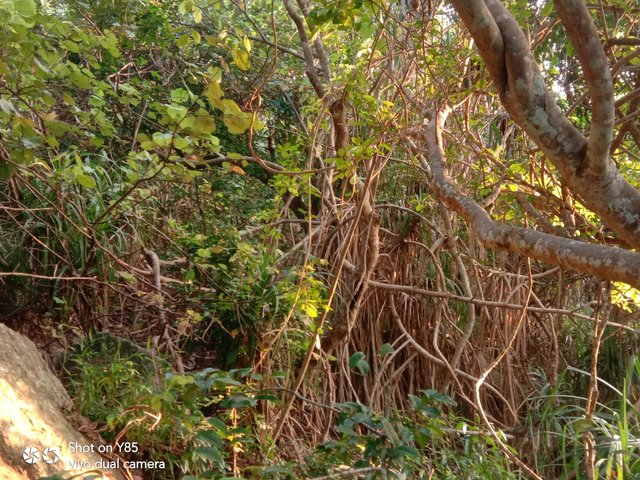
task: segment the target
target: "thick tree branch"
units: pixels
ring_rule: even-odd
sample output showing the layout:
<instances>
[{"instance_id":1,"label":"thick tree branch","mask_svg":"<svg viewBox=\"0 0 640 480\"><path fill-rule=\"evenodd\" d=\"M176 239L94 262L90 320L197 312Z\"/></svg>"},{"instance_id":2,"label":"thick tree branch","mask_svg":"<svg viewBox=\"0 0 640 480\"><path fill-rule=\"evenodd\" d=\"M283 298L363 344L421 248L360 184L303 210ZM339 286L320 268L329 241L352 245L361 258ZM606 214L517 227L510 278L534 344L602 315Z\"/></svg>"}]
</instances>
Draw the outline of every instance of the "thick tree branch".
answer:
<instances>
[{"instance_id":1,"label":"thick tree branch","mask_svg":"<svg viewBox=\"0 0 640 480\"><path fill-rule=\"evenodd\" d=\"M615 114L613 90L613 82L606 54L593 21L585 5L582 0L555 0L555 6L581 64L591 99L591 109L592 113L587 152L587 161L594 172L600 171L604 173L612 164L609 159L609 151L613 136L613 130L615 119Z\"/></svg>"},{"instance_id":2,"label":"thick tree branch","mask_svg":"<svg viewBox=\"0 0 640 480\"><path fill-rule=\"evenodd\" d=\"M543 78L536 64L527 39L514 18L498 0L450 0L478 45L479 50L497 87L503 105L513 119L534 141L560 172L566 185L595 213L630 246L640 249L640 192L625 180L608 157L604 158L601 149L611 141L606 133L609 117L606 98L609 82L599 87L596 79L607 75L593 73L591 88L602 88L595 110L595 136L592 147L587 140L559 109L552 95L547 89ZM565 19L565 28L573 22L585 20L577 16ZM597 36L582 40L589 43L599 41ZM565 0L568 5L574 4L573 0ZM590 69L597 70L595 63Z\"/></svg>"},{"instance_id":3,"label":"thick tree branch","mask_svg":"<svg viewBox=\"0 0 640 480\"><path fill-rule=\"evenodd\" d=\"M491 75L500 91L506 82L506 71L504 45L501 32L483 0L452 0L454 7L473 37Z\"/></svg>"},{"instance_id":4,"label":"thick tree branch","mask_svg":"<svg viewBox=\"0 0 640 480\"><path fill-rule=\"evenodd\" d=\"M444 163L445 156L440 133L450 111L450 107L444 107L436 112L426 131L426 142L428 150L428 162L424 162L431 175L431 187L438 198L459 214L476 233L483 244L492 248L514 252L555 265L614 281L622 281L637 288L640 287L640 254L615 247L607 247L550 235L536 231L502 224L491 219L487 212L469 197L461 192L445 172Z\"/></svg>"}]
</instances>

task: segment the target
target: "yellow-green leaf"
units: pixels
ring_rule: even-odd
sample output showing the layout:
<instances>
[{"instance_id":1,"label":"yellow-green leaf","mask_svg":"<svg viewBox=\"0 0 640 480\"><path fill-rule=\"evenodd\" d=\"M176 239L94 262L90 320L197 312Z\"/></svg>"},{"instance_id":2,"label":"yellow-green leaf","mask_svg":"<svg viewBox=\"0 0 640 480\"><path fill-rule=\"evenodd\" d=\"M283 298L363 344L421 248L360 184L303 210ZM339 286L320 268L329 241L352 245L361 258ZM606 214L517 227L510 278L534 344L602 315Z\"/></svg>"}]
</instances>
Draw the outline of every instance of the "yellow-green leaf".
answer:
<instances>
[{"instance_id":1,"label":"yellow-green leaf","mask_svg":"<svg viewBox=\"0 0 640 480\"><path fill-rule=\"evenodd\" d=\"M222 43L222 41L218 36L208 35L204 37L208 45L216 47Z\"/></svg>"},{"instance_id":2,"label":"yellow-green leaf","mask_svg":"<svg viewBox=\"0 0 640 480\"><path fill-rule=\"evenodd\" d=\"M225 115L224 119L224 123L228 130L232 134L243 134L248 130L251 125L251 117L247 118L247 115Z\"/></svg>"},{"instance_id":3,"label":"yellow-green leaf","mask_svg":"<svg viewBox=\"0 0 640 480\"><path fill-rule=\"evenodd\" d=\"M194 127L199 133L204 134L209 134L213 133L216 129L215 121L212 116L197 115Z\"/></svg>"},{"instance_id":4,"label":"yellow-green leaf","mask_svg":"<svg viewBox=\"0 0 640 480\"><path fill-rule=\"evenodd\" d=\"M242 111L235 101L231 99L224 99L223 101L222 99L222 104L225 109L229 114L238 115L242 115L243 113Z\"/></svg>"},{"instance_id":5,"label":"yellow-green leaf","mask_svg":"<svg viewBox=\"0 0 640 480\"><path fill-rule=\"evenodd\" d=\"M76 103L72 96L67 92L66 91L63 95L63 99L65 102L67 104L72 106L76 104Z\"/></svg>"},{"instance_id":6,"label":"yellow-green leaf","mask_svg":"<svg viewBox=\"0 0 640 480\"><path fill-rule=\"evenodd\" d=\"M200 8L196 7L195 6L193 13L194 21L197 25L198 24L202 21L202 11Z\"/></svg>"},{"instance_id":7,"label":"yellow-green leaf","mask_svg":"<svg viewBox=\"0 0 640 480\"><path fill-rule=\"evenodd\" d=\"M83 173L78 173L80 174L76 174L75 179L81 186L92 189L95 188L96 184L94 180L91 176L88 175Z\"/></svg>"},{"instance_id":8,"label":"yellow-green leaf","mask_svg":"<svg viewBox=\"0 0 640 480\"><path fill-rule=\"evenodd\" d=\"M210 100L213 105L217 101L221 99L223 95L223 92L220 86L219 82L209 82L206 87L204 91L204 95Z\"/></svg>"},{"instance_id":9,"label":"yellow-green leaf","mask_svg":"<svg viewBox=\"0 0 640 480\"><path fill-rule=\"evenodd\" d=\"M135 283L136 279L135 275L129 272L123 271L117 271L118 275L125 280L130 283Z\"/></svg>"},{"instance_id":10,"label":"yellow-green leaf","mask_svg":"<svg viewBox=\"0 0 640 480\"><path fill-rule=\"evenodd\" d=\"M317 318L318 316L318 311L314 304L308 303L304 306L305 313L308 315L309 318Z\"/></svg>"},{"instance_id":11,"label":"yellow-green leaf","mask_svg":"<svg viewBox=\"0 0 640 480\"><path fill-rule=\"evenodd\" d=\"M257 118L255 118L253 122L253 127L252 125L253 130L261 130L266 127L265 126L263 122Z\"/></svg>"},{"instance_id":12,"label":"yellow-green leaf","mask_svg":"<svg viewBox=\"0 0 640 480\"><path fill-rule=\"evenodd\" d=\"M35 0L20 0L13 2L13 8L15 8L17 12L21 14L21 16L29 18L35 16L37 8Z\"/></svg>"},{"instance_id":13,"label":"yellow-green leaf","mask_svg":"<svg viewBox=\"0 0 640 480\"><path fill-rule=\"evenodd\" d=\"M159 147L167 147L172 144L173 136L170 132L165 133L155 132L152 137L155 144Z\"/></svg>"},{"instance_id":14,"label":"yellow-green leaf","mask_svg":"<svg viewBox=\"0 0 640 480\"><path fill-rule=\"evenodd\" d=\"M240 49L232 49L233 62L239 68L244 71L248 70L251 65L250 61L249 54L246 50Z\"/></svg>"},{"instance_id":15,"label":"yellow-green leaf","mask_svg":"<svg viewBox=\"0 0 640 480\"><path fill-rule=\"evenodd\" d=\"M189 35L185 34L178 39L176 43L179 48L183 48L189 45L191 39Z\"/></svg>"},{"instance_id":16,"label":"yellow-green leaf","mask_svg":"<svg viewBox=\"0 0 640 480\"><path fill-rule=\"evenodd\" d=\"M179 105L169 105L167 108L167 113L171 119L175 121L179 121L183 119L186 115L188 111L186 107Z\"/></svg>"},{"instance_id":17,"label":"yellow-green leaf","mask_svg":"<svg viewBox=\"0 0 640 480\"><path fill-rule=\"evenodd\" d=\"M246 51L249 52L251 51L251 43L248 37L247 36L243 36L243 44L245 48Z\"/></svg>"},{"instance_id":18,"label":"yellow-green leaf","mask_svg":"<svg viewBox=\"0 0 640 480\"><path fill-rule=\"evenodd\" d=\"M79 45L75 42L70 40L66 40L62 42L62 46L67 50L73 53L79 53L80 49Z\"/></svg>"}]
</instances>

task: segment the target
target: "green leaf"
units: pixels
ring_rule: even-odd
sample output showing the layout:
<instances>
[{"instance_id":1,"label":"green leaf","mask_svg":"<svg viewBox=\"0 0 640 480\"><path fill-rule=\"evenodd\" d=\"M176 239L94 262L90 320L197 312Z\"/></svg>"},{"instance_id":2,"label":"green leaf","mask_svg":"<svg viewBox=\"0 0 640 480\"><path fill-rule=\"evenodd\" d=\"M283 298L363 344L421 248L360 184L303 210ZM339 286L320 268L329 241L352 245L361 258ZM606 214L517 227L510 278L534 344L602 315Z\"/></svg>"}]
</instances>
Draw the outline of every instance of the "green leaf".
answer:
<instances>
[{"instance_id":1,"label":"green leaf","mask_svg":"<svg viewBox=\"0 0 640 480\"><path fill-rule=\"evenodd\" d=\"M207 79L209 82L213 82L220 83L222 78L222 70L218 67L210 67L208 68L207 69Z\"/></svg>"},{"instance_id":2,"label":"green leaf","mask_svg":"<svg viewBox=\"0 0 640 480\"><path fill-rule=\"evenodd\" d=\"M233 99L224 99L223 101L222 99L223 110L228 114L238 115L242 115L243 113L239 106L237 104Z\"/></svg>"},{"instance_id":3,"label":"green leaf","mask_svg":"<svg viewBox=\"0 0 640 480\"><path fill-rule=\"evenodd\" d=\"M7 113L11 113L14 109L14 107L11 101L4 99L0 99L0 109L5 112Z\"/></svg>"},{"instance_id":4,"label":"green leaf","mask_svg":"<svg viewBox=\"0 0 640 480\"><path fill-rule=\"evenodd\" d=\"M17 13L26 18L30 18L36 15L37 9L36 2L33 0L15 0L11 3L13 3L13 7Z\"/></svg>"},{"instance_id":5,"label":"green leaf","mask_svg":"<svg viewBox=\"0 0 640 480\"><path fill-rule=\"evenodd\" d=\"M179 136L175 135L173 141L173 146L178 149L185 151L189 150L190 143L188 139L184 137Z\"/></svg>"},{"instance_id":6,"label":"green leaf","mask_svg":"<svg viewBox=\"0 0 640 480\"><path fill-rule=\"evenodd\" d=\"M80 48L78 44L77 43L70 40L67 40L62 42L62 46L67 50L70 52L74 53L78 53L80 52Z\"/></svg>"},{"instance_id":7,"label":"green leaf","mask_svg":"<svg viewBox=\"0 0 640 480\"><path fill-rule=\"evenodd\" d=\"M235 408L252 407L257 404L257 400L242 394L232 394L226 399L219 403L223 408Z\"/></svg>"},{"instance_id":8,"label":"green leaf","mask_svg":"<svg viewBox=\"0 0 640 480\"><path fill-rule=\"evenodd\" d=\"M190 98L189 90L188 92L185 88L177 88L170 91L170 96L172 101L178 103L182 103L187 102Z\"/></svg>"},{"instance_id":9,"label":"green leaf","mask_svg":"<svg viewBox=\"0 0 640 480\"><path fill-rule=\"evenodd\" d=\"M223 446L223 442L221 436L215 431L211 429L202 430L197 433L196 436L197 439L210 446L221 447ZM222 431L222 432L226 432L226 427Z\"/></svg>"},{"instance_id":10,"label":"green leaf","mask_svg":"<svg viewBox=\"0 0 640 480\"><path fill-rule=\"evenodd\" d=\"M123 271L117 271L118 275L126 281L132 284L136 282L136 278L135 275L129 272Z\"/></svg>"},{"instance_id":11,"label":"green leaf","mask_svg":"<svg viewBox=\"0 0 640 480\"><path fill-rule=\"evenodd\" d=\"M91 89L91 84L90 79L79 70L74 70L69 73L69 78L74 85L80 88L85 89Z\"/></svg>"},{"instance_id":12,"label":"green leaf","mask_svg":"<svg viewBox=\"0 0 640 480\"><path fill-rule=\"evenodd\" d=\"M369 371L369 365L365 358L365 354L362 352L357 352L350 356L348 364L351 369L358 369L362 375L367 375Z\"/></svg>"},{"instance_id":13,"label":"green leaf","mask_svg":"<svg viewBox=\"0 0 640 480\"><path fill-rule=\"evenodd\" d=\"M383 344L380 350L380 356L383 357L384 357L389 354L394 352L395 350L391 344L387 343L386 343L384 344Z\"/></svg>"},{"instance_id":14,"label":"green leaf","mask_svg":"<svg viewBox=\"0 0 640 480\"><path fill-rule=\"evenodd\" d=\"M401 442L396 431L394 427L388 419L382 416L381 421L382 426L385 434L389 439L391 443L395 448L401 445Z\"/></svg>"},{"instance_id":15,"label":"green leaf","mask_svg":"<svg viewBox=\"0 0 640 480\"><path fill-rule=\"evenodd\" d=\"M547 17L552 13L553 9L553 2L552 0L548 0L546 5L545 6L542 10L540 14L541 17Z\"/></svg>"},{"instance_id":16,"label":"green leaf","mask_svg":"<svg viewBox=\"0 0 640 480\"><path fill-rule=\"evenodd\" d=\"M409 457L420 460L421 456L418 450L408 445L401 445L395 449L394 456L399 457Z\"/></svg>"},{"instance_id":17,"label":"green leaf","mask_svg":"<svg viewBox=\"0 0 640 480\"><path fill-rule=\"evenodd\" d=\"M207 423L221 432L226 434L227 430L227 428L226 424L216 417L211 417L207 419Z\"/></svg>"},{"instance_id":18,"label":"green leaf","mask_svg":"<svg viewBox=\"0 0 640 480\"><path fill-rule=\"evenodd\" d=\"M275 402L275 403L280 402L280 398L274 395L264 393L260 393L255 395L255 399L258 400L266 401Z\"/></svg>"},{"instance_id":19,"label":"green leaf","mask_svg":"<svg viewBox=\"0 0 640 480\"><path fill-rule=\"evenodd\" d=\"M9 179L14 170L14 168L12 165L4 163L0 163L0 180L5 180Z\"/></svg>"},{"instance_id":20,"label":"green leaf","mask_svg":"<svg viewBox=\"0 0 640 480\"><path fill-rule=\"evenodd\" d=\"M77 183L84 187L92 189L96 187L96 184L94 180L91 176L84 173L79 173L75 175L75 179Z\"/></svg>"},{"instance_id":21,"label":"green leaf","mask_svg":"<svg viewBox=\"0 0 640 480\"><path fill-rule=\"evenodd\" d=\"M316 307L311 303L306 303L302 308L309 318L317 318L318 316L318 311Z\"/></svg>"},{"instance_id":22,"label":"green leaf","mask_svg":"<svg viewBox=\"0 0 640 480\"><path fill-rule=\"evenodd\" d=\"M195 382L193 376L189 375L173 375L169 380L170 387L171 386L176 386L183 387L187 385L192 384Z\"/></svg>"},{"instance_id":23,"label":"green leaf","mask_svg":"<svg viewBox=\"0 0 640 480\"><path fill-rule=\"evenodd\" d=\"M170 146L172 142L173 138L173 134L169 132L163 133L159 132L155 132L152 136L154 142L157 146L162 148Z\"/></svg>"},{"instance_id":24,"label":"green leaf","mask_svg":"<svg viewBox=\"0 0 640 480\"><path fill-rule=\"evenodd\" d=\"M191 36L186 34L182 36L177 40L176 45L180 48L184 48L188 46L191 42Z\"/></svg>"},{"instance_id":25,"label":"green leaf","mask_svg":"<svg viewBox=\"0 0 640 480\"><path fill-rule=\"evenodd\" d=\"M178 122L183 119L186 115L188 111L186 107L178 105L169 105L167 108L167 113L172 120Z\"/></svg>"},{"instance_id":26,"label":"green leaf","mask_svg":"<svg viewBox=\"0 0 640 480\"><path fill-rule=\"evenodd\" d=\"M109 30L105 30L102 36L98 37L98 40L102 47L106 50L115 58L121 57L120 51L118 49L118 40L116 36L113 32Z\"/></svg>"},{"instance_id":27,"label":"green leaf","mask_svg":"<svg viewBox=\"0 0 640 480\"><path fill-rule=\"evenodd\" d=\"M260 119L256 118L255 118L252 125L253 129L254 130L259 131L265 128L265 126L263 122Z\"/></svg>"},{"instance_id":28,"label":"green leaf","mask_svg":"<svg viewBox=\"0 0 640 480\"><path fill-rule=\"evenodd\" d=\"M198 457L215 462L219 462L223 460L219 450L212 446L208 447L201 447L194 449L193 453Z\"/></svg>"},{"instance_id":29,"label":"green leaf","mask_svg":"<svg viewBox=\"0 0 640 480\"><path fill-rule=\"evenodd\" d=\"M419 390L424 396L427 400L437 403L454 406L457 404L451 397L446 394L433 389L429 389L425 390Z\"/></svg>"}]
</instances>

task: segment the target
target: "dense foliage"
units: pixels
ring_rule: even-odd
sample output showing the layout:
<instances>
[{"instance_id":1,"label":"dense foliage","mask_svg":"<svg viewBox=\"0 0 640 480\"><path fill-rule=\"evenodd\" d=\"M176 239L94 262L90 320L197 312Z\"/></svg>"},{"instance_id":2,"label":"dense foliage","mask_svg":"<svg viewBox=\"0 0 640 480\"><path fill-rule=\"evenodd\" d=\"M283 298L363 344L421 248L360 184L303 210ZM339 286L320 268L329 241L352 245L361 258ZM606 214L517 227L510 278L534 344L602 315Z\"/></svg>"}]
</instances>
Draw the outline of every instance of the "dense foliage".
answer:
<instances>
[{"instance_id":1,"label":"dense foliage","mask_svg":"<svg viewBox=\"0 0 640 480\"><path fill-rule=\"evenodd\" d=\"M549 152L511 112L481 41L471 37L448 2L202 0L4 0L0 5L0 320L34 338L63 377L81 409L109 443L127 439L141 446L130 458L163 461L167 468L140 473L156 479L317 478L630 478L640 475L637 338L640 301L637 246L580 194ZM588 9L611 65L615 106L609 161L631 187L640 188L640 95L639 14L635 0L610 0ZM547 88L568 120L582 133L600 118L588 73L551 1L503 1L527 37ZM506 233L492 244L471 213L476 206L510 232L546 233L561 243L551 254L518 244ZM436 125L445 100L452 109L447 125ZM601 247L594 262L582 245Z\"/></svg>"}]
</instances>

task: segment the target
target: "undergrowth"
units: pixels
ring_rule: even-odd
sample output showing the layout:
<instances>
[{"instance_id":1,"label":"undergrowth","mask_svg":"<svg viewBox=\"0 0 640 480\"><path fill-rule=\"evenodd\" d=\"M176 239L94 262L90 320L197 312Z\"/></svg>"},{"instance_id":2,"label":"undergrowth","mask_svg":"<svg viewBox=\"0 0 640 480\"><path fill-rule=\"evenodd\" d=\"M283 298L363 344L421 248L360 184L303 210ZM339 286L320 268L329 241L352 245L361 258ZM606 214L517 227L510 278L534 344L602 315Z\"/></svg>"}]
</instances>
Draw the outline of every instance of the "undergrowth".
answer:
<instances>
[{"instance_id":1,"label":"undergrowth","mask_svg":"<svg viewBox=\"0 0 640 480\"><path fill-rule=\"evenodd\" d=\"M162 462L167 468L144 472L146 478L162 480L237 479L356 478L379 479L524 479L518 468L505 456L496 443L477 423L455 415L456 402L446 395L433 390L424 390L409 396L406 411L383 414L355 401L323 406L299 396L302 406L298 416L302 421L305 409L322 408L334 413L335 422L325 441L315 445L300 438L273 441L273 422L266 421L265 413L282 407L284 373L280 371L268 376L255 373L251 368L224 370L209 368L183 375L176 374L160 359L155 359L143 349L109 335L99 334L78 345L70 357L67 369L69 386L83 414L90 418L108 443L134 442L140 450L126 454L126 458ZM621 391L608 384L618 395L612 403L599 405L591 421L584 419L585 399L569 393L566 371L555 386L548 385L527 403L527 424L507 432L498 432L503 440L509 438L524 451L533 453L535 458L528 458L546 478L585 479L583 435L594 435L597 447L597 465L600 478L636 478L640 473L640 411L628 398L640 370L640 361L633 359Z\"/></svg>"},{"instance_id":2,"label":"undergrowth","mask_svg":"<svg viewBox=\"0 0 640 480\"><path fill-rule=\"evenodd\" d=\"M399 478L470 479L519 478L491 439L479 431L475 424L450 413L456 402L446 395L429 389L410 396L408 412L383 415L362 404L353 402L321 406L306 404L312 408L325 408L334 411L337 420L327 440L317 445L301 443L296 446L297 455L277 449L270 434L273 426L264 422L265 408L280 406L284 388L279 386L285 374L277 373L268 377L254 373L251 368L224 370L209 368L183 375L172 373L163 362L161 368L147 352L113 337L102 334L80 344L70 357L67 370L70 389L83 413L94 422L106 441L139 445L139 451L129 453L127 458L165 462L166 469L146 472L146 478L184 480L238 478L332 478L352 471L364 478ZM155 370L164 369L160 383L156 382Z\"/></svg>"}]
</instances>

